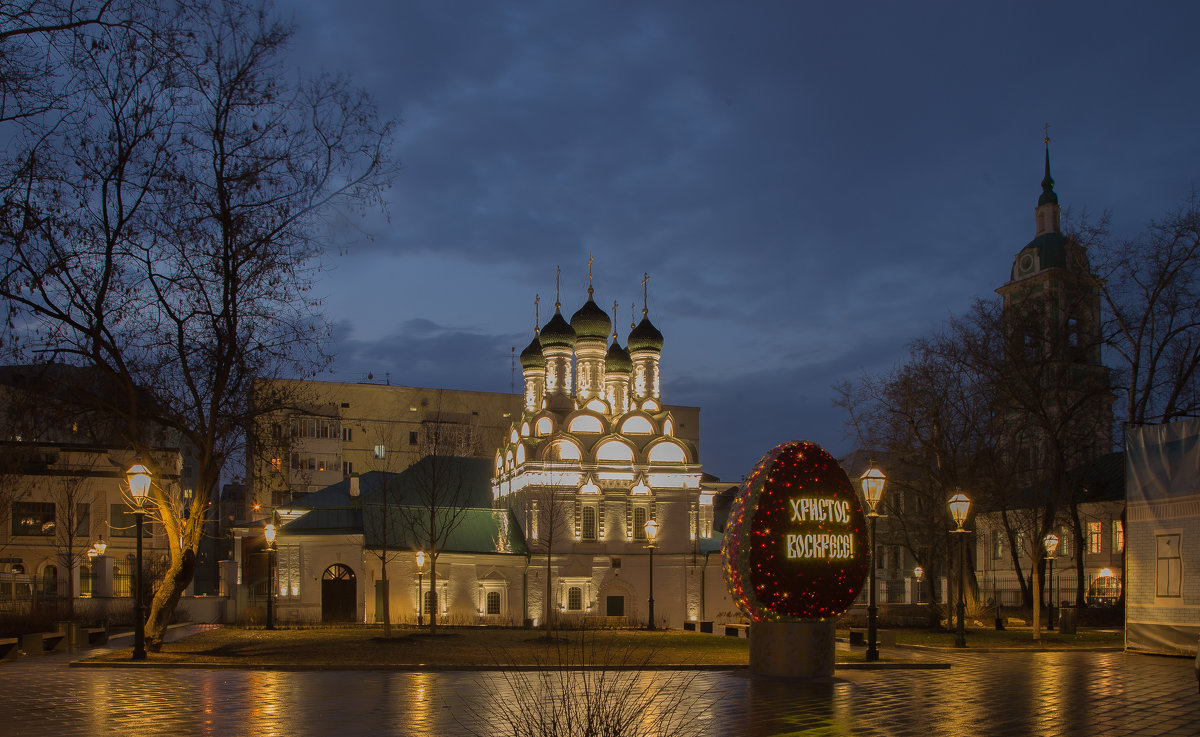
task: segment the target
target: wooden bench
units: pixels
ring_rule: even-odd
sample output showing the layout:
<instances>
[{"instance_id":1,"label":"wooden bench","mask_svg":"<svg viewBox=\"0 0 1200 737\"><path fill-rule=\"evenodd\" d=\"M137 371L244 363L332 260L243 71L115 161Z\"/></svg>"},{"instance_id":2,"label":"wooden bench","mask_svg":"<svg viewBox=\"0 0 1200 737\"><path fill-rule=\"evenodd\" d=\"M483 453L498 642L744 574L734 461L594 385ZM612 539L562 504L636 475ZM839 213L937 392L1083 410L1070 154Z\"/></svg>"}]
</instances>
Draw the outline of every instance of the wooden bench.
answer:
<instances>
[{"instance_id":1,"label":"wooden bench","mask_svg":"<svg viewBox=\"0 0 1200 737\"><path fill-rule=\"evenodd\" d=\"M0 638L0 661L10 659L15 659L18 653L19 640L16 638Z\"/></svg>"},{"instance_id":2,"label":"wooden bench","mask_svg":"<svg viewBox=\"0 0 1200 737\"><path fill-rule=\"evenodd\" d=\"M739 623L728 623L724 625L724 632L725 636L740 637L749 637L749 624Z\"/></svg>"},{"instance_id":3,"label":"wooden bench","mask_svg":"<svg viewBox=\"0 0 1200 737\"><path fill-rule=\"evenodd\" d=\"M106 628L101 627L99 628L83 628L81 631L88 645L105 645L108 641L108 632Z\"/></svg>"},{"instance_id":4,"label":"wooden bench","mask_svg":"<svg viewBox=\"0 0 1200 737\"><path fill-rule=\"evenodd\" d=\"M867 643L868 629L851 628L849 631L849 644L852 646L861 646L866 647ZM877 630L876 634L878 646L889 647L895 647L896 643L896 634L894 630Z\"/></svg>"},{"instance_id":5,"label":"wooden bench","mask_svg":"<svg viewBox=\"0 0 1200 737\"><path fill-rule=\"evenodd\" d=\"M44 653L49 653L57 650L67 638L67 632L63 631L57 632L43 633L42 644Z\"/></svg>"}]
</instances>

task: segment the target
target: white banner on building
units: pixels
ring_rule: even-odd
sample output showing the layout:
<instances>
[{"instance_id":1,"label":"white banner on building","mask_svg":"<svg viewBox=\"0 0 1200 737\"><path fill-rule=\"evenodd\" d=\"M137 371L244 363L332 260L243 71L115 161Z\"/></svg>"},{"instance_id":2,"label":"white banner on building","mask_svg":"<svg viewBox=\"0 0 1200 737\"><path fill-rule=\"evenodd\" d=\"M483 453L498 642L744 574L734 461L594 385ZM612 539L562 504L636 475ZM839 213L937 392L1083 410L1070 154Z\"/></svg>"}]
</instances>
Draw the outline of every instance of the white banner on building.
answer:
<instances>
[{"instance_id":1,"label":"white banner on building","mask_svg":"<svg viewBox=\"0 0 1200 737\"><path fill-rule=\"evenodd\" d=\"M1126 468L1127 534L1125 587L1126 601L1126 646L1133 650L1174 654L1195 654L1200 630L1200 419L1167 424L1128 428L1126 436Z\"/></svg>"}]
</instances>

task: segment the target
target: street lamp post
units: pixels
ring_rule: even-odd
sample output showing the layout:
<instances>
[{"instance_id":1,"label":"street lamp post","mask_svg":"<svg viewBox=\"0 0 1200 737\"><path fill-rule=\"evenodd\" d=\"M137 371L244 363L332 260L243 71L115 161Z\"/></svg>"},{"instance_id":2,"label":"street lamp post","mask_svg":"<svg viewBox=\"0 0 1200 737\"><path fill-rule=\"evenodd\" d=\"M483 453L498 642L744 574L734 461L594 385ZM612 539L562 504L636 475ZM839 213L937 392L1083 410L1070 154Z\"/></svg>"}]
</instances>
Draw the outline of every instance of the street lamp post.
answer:
<instances>
[{"instance_id":1,"label":"street lamp post","mask_svg":"<svg viewBox=\"0 0 1200 737\"><path fill-rule=\"evenodd\" d=\"M658 530L658 525L654 520L650 520L645 523L644 529L648 543L642 547L649 550L649 593L648 606L649 620L647 626L647 630L655 630L653 579L653 561L654 551L656 547L656 538Z\"/></svg>"},{"instance_id":2,"label":"street lamp post","mask_svg":"<svg viewBox=\"0 0 1200 737\"><path fill-rule=\"evenodd\" d=\"M266 607L267 614L266 621L266 630L275 630L274 619L274 609L276 566L275 550L276 526L272 523L267 523L264 528L268 559L268 585Z\"/></svg>"},{"instance_id":3,"label":"street lamp post","mask_svg":"<svg viewBox=\"0 0 1200 737\"><path fill-rule=\"evenodd\" d=\"M151 483L150 471L143 465L137 463L128 469L126 476L135 508L136 559L135 592L135 618L134 641L132 660L147 660L145 645L145 624L146 618L142 584L143 566L143 541L144 505Z\"/></svg>"},{"instance_id":4,"label":"street lamp post","mask_svg":"<svg viewBox=\"0 0 1200 737\"><path fill-rule=\"evenodd\" d=\"M877 586L876 534L876 523L879 516L877 507L882 495L885 483L885 476L882 471L872 465L861 475L861 482L864 498L869 507L871 564L869 571L868 641L865 659L869 661L877 661L879 657L877 642L877 621L876 590Z\"/></svg>"},{"instance_id":5,"label":"street lamp post","mask_svg":"<svg viewBox=\"0 0 1200 737\"><path fill-rule=\"evenodd\" d=\"M955 647L960 648L966 647L965 628L965 537L968 531L962 526L967 517L971 503L968 497L960 491L955 494L949 501L949 507L957 528L954 532L960 535L959 540L959 567L958 598L956 610L957 620Z\"/></svg>"},{"instance_id":6,"label":"street lamp post","mask_svg":"<svg viewBox=\"0 0 1200 737\"><path fill-rule=\"evenodd\" d=\"M1044 542L1047 559L1049 566L1049 580L1047 600L1048 600L1048 614L1047 625L1048 629L1053 629L1054 625L1054 557L1060 542L1059 537L1052 532L1045 535Z\"/></svg>"},{"instance_id":7,"label":"street lamp post","mask_svg":"<svg viewBox=\"0 0 1200 737\"><path fill-rule=\"evenodd\" d=\"M416 562L418 569L418 626L423 628L423 611L424 607L423 592L423 569L425 562L425 553L419 550L416 554Z\"/></svg>"},{"instance_id":8,"label":"street lamp post","mask_svg":"<svg viewBox=\"0 0 1200 737\"><path fill-rule=\"evenodd\" d=\"M997 569L997 559L993 554L992 559L993 585L993 598L995 606L994 630L998 631L1003 631L1005 627L1002 620L1001 607L998 594ZM986 547L986 537L984 544Z\"/></svg>"}]
</instances>

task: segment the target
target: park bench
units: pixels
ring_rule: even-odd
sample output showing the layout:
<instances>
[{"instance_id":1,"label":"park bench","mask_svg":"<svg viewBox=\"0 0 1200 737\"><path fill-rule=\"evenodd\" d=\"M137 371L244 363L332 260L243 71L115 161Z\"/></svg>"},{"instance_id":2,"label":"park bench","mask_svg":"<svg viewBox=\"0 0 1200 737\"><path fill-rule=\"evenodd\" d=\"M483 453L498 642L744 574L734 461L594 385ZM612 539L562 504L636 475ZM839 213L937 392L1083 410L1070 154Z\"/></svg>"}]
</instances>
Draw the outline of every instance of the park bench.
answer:
<instances>
[{"instance_id":1,"label":"park bench","mask_svg":"<svg viewBox=\"0 0 1200 737\"><path fill-rule=\"evenodd\" d=\"M54 632L26 633L20 636L20 649L27 655L38 655L53 652L62 644L66 637L67 632Z\"/></svg>"},{"instance_id":2,"label":"park bench","mask_svg":"<svg viewBox=\"0 0 1200 737\"><path fill-rule=\"evenodd\" d=\"M88 645L103 645L107 643L108 639L108 633L107 628L101 627L96 628L83 628L81 632Z\"/></svg>"},{"instance_id":3,"label":"park bench","mask_svg":"<svg viewBox=\"0 0 1200 737\"><path fill-rule=\"evenodd\" d=\"M749 624L741 623L728 623L724 625L724 633L726 636L739 637L749 637Z\"/></svg>"},{"instance_id":4,"label":"park bench","mask_svg":"<svg viewBox=\"0 0 1200 737\"><path fill-rule=\"evenodd\" d=\"M849 644L852 646L866 646L867 642L868 630L864 628L851 628L849 631ZM877 630L877 645L885 647L895 647L896 643L896 634L894 630Z\"/></svg>"}]
</instances>

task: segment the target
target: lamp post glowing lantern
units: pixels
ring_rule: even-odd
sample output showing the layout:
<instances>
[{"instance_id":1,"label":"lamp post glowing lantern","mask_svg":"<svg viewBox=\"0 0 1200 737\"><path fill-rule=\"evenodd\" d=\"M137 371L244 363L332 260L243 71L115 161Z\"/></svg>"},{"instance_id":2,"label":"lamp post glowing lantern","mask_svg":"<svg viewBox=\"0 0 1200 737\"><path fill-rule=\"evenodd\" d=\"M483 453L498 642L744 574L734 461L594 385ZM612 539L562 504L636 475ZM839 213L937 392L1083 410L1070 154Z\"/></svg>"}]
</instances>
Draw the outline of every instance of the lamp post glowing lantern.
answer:
<instances>
[{"instance_id":1,"label":"lamp post glowing lantern","mask_svg":"<svg viewBox=\"0 0 1200 737\"><path fill-rule=\"evenodd\" d=\"M1054 580L1054 557L1061 541L1052 531L1045 536L1044 541L1046 556L1049 566L1049 584L1047 593L1048 607L1048 615L1047 624L1049 628L1054 628L1054 601L1055 597Z\"/></svg>"},{"instance_id":2,"label":"lamp post glowing lantern","mask_svg":"<svg viewBox=\"0 0 1200 737\"><path fill-rule=\"evenodd\" d=\"M866 579L870 558L866 521L858 493L836 460L817 444L802 440L781 444L764 455L743 482L730 508L722 546L723 570L731 598L751 623L751 670L756 674L787 677L827 677L833 674L834 628L837 619L854 602Z\"/></svg>"},{"instance_id":3,"label":"lamp post glowing lantern","mask_svg":"<svg viewBox=\"0 0 1200 737\"><path fill-rule=\"evenodd\" d=\"M424 607L423 592L423 569L426 557L424 551L418 551L415 557L418 570L418 627L423 626L423 611Z\"/></svg>"},{"instance_id":4,"label":"lamp post glowing lantern","mask_svg":"<svg viewBox=\"0 0 1200 737\"><path fill-rule=\"evenodd\" d=\"M881 470L872 466L860 478L864 498L868 507L868 517L870 521L870 556L872 560L869 577L868 636L868 642L865 660L876 661L879 657L877 638L876 574L878 563L875 559L876 522L879 516L877 508L883 492L885 483L885 476Z\"/></svg>"},{"instance_id":5,"label":"lamp post glowing lantern","mask_svg":"<svg viewBox=\"0 0 1200 737\"><path fill-rule=\"evenodd\" d=\"M135 595L135 619L134 642L132 660L145 660L147 656L145 648L145 623L146 619L142 581L143 557L143 540L144 506L151 484L151 476L149 471L143 464L136 464L128 469L126 476L135 510L136 556Z\"/></svg>"},{"instance_id":6,"label":"lamp post glowing lantern","mask_svg":"<svg viewBox=\"0 0 1200 737\"><path fill-rule=\"evenodd\" d=\"M655 630L654 613L653 576L653 556L656 546L656 539L658 531L658 524L652 519L645 523L644 530L648 543L642 547L649 550L649 588L648 611L649 617L647 627L648 630Z\"/></svg>"},{"instance_id":7,"label":"lamp post glowing lantern","mask_svg":"<svg viewBox=\"0 0 1200 737\"><path fill-rule=\"evenodd\" d=\"M970 499L960 491L950 498L948 503L952 518L956 524L957 528L954 532L960 534L959 543L959 557L958 598L956 610L957 620L955 643L955 647L966 648L965 631L965 537L968 532L963 526L969 512L971 503Z\"/></svg>"},{"instance_id":8,"label":"lamp post glowing lantern","mask_svg":"<svg viewBox=\"0 0 1200 737\"><path fill-rule=\"evenodd\" d=\"M268 556L267 619L266 630L274 630L274 614L275 572L276 565L275 556L275 541L277 532L276 527L273 523L267 523L264 528L264 534Z\"/></svg>"}]
</instances>

